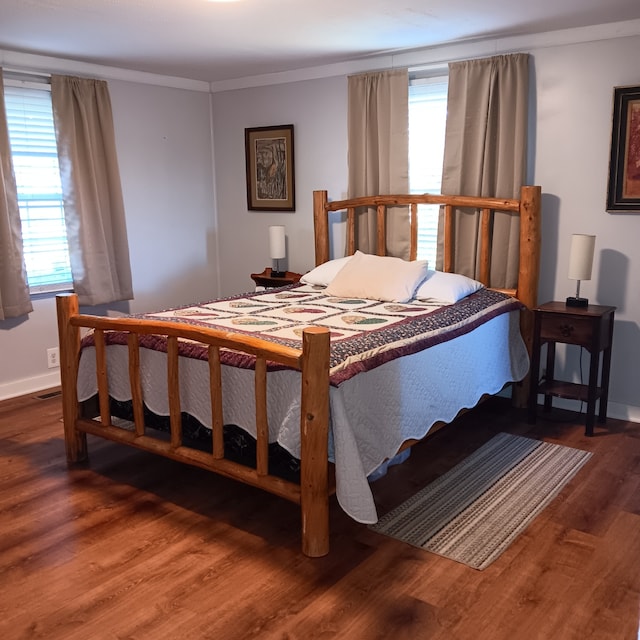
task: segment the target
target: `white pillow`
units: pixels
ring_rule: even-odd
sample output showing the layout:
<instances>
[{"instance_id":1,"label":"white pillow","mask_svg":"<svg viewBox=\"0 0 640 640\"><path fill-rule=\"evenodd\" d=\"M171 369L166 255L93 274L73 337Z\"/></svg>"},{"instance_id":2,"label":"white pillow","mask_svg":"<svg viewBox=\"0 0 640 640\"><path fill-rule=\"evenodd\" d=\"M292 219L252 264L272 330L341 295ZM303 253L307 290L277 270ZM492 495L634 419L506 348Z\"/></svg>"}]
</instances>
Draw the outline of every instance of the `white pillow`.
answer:
<instances>
[{"instance_id":1,"label":"white pillow","mask_svg":"<svg viewBox=\"0 0 640 640\"><path fill-rule=\"evenodd\" d=\"M349 261L336 275L333 280L326 288L325 294L340 297L349 297L370 299L393 302L406 302L412 299L418 286L424 279L427 273L427 260L409 262L397 257L377 256L356 251Z\"/></svg>"},{"instance_id":2,"label":"white pillow","mask_svg":"<svg viewBox=\"0 0 640 640\"><path fill-rule=\"evenodd\" d=\"M336 275L347 263L353 256L347 256L340 258L330 260L316 267L301 277L299 282L306 284L321 286L325 286L329 285Z\"/></svg>"},{"instance_id":3,"label":"white pillow","mask_svg":"<svg viewBox=\"0 0 640 640\"><path fill-rule=\"evenodd\" d=\"M415 299L425 299L430 298L450 303L454 303L482 288L483 284L473 279L463 275L438 271L428 270L426 278L418 288L415 295Z\"/></svg>"}]
</instances>

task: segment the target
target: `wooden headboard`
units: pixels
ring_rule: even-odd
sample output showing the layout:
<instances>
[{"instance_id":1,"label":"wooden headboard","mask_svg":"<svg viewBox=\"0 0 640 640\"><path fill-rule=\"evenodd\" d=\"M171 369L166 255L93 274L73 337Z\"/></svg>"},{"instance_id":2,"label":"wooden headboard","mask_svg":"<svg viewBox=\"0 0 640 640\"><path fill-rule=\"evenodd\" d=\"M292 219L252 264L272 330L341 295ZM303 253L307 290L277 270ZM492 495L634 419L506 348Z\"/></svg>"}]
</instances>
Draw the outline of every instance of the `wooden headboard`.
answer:
<instances>
[{"instance_id":1,"label":"wooden headboard","mask_svg":"<svg viewBox=\"0 0 640 640\"><path fill-rule=\"evenodd\" d=\"M386 255L386 218L387 208L397 206L410 206L410 260L415 260L417 255L418 223L417 211L420 204L441 205L444 209L444 243L443 270L451 273L454 262L454 211L457 207L480 210L481 224L479 280L489 287L489 271L491 260L491 240L492 218L495 212L502 211L516 213L520 215L519 256L519 275L516 289L504 291L518 298L530 309L537 305L540 258L540 218L541 188L537 186L522 186L520 199L504 199L454 195L384 195L361 197L330 202L326 190L314 191L314 221L316 266L330 260L329 213L339 211L347 211L347 226L346 255L352 255L357 250L355 227L357 209L363 207L375 208L377 212L376 255Z\"/></svg>"},{"instance_id":2,"label":"wooden headboard","mask_svg":"<svg viewBox=\"0 0 640 640\"><path fill-rule=\"evenodd\" d=\"M520 216L519 253L519 270L516 288L505 292L518 298L526 307L521 320L522 334L530 354L532 343L532 310L538 303L538 292L541 234L541 186L522 186L519 199L486 198L460 195L384 195L361 197L329 202L327 191L321 190L314 191L314 221L316 266L330 260L329 213L339 211L347 211L346 254L351 255L356 251L356 210L361 207L368 207L377 209L376 255L386 255L386 216L388 207L410 206L410 259L415 261L417 254L418 224L418 204L441 205L444 210L444 241L443 270L451 273L454 262L454 210L461 207L478 210L480 214L480 263L478 280L489 287L490 279L492 218L496 212L502 211L516 213Z\"/></svg>"}]
</instances>

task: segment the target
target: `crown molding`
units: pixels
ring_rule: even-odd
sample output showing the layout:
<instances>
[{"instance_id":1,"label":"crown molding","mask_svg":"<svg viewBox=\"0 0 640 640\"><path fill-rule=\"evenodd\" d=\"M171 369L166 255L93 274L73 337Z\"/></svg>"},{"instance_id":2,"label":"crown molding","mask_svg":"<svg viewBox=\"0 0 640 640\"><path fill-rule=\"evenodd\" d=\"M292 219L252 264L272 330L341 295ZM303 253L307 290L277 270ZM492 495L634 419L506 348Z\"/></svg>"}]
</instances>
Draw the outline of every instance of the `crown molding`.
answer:
<instances>
[{"instance_id":1,"label":"crown molding","mask_svg":"<svg viewBox=\"0 0 640 640\"><path fill-rule=\"evenodd\" d=\"M0 50L0 67L25 72L52 73L83 76L106 80L119 80L179 89L185 89L207 93L211 90L208 82L118 68L60 58L4 50Z\"/></svg>"},{"instance_id":2,"label":"crown molding","mask_svg":"<svg viewBox=\"0 0 640 640\"><path fill-rule=\"evenodd\" d=\"M0 66L14 70L78 75L110 80L119 80L194 91L215 93L225 91L348 75L362 72L400 67L408 67L414 70L427 70L432 67L440 67L457 60L612 39L640 35L640 19L527 35L461 41L418 49L392 51L377 55L353 59L334 64L212 82L203 81L112 67L66 59L0 49Z\"/></svg>"}]
</instances>

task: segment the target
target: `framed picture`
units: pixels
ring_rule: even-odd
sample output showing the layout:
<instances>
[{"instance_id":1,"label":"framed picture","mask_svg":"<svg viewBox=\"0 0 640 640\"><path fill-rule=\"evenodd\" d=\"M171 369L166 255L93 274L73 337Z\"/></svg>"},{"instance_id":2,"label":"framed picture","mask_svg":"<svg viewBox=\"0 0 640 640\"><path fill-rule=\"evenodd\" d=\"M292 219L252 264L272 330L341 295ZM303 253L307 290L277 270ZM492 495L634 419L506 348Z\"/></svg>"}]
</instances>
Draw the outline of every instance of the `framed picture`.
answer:
<instances>
[{"instance_id":1,"label":"framed picture","mask_svg":"<svg viewBox=\"0 0 640 640\"><path fill-rule=\"evenodd\" d=\"M259 211L295 211L294 152L294 141L293 124L245 129L246 176L248 209Z\"/></svg>"},{"instance_id":2,"label":"framed picture","mask_svg":"<svg viewBox=\"0 0 640 640\"><path fill-rule=\"evenodd\" d=\"M612 212L640 213L640 87L614 87L611 149L609 171L609 180L607 196L607 211Z\"/></svg>"}]
</instances>

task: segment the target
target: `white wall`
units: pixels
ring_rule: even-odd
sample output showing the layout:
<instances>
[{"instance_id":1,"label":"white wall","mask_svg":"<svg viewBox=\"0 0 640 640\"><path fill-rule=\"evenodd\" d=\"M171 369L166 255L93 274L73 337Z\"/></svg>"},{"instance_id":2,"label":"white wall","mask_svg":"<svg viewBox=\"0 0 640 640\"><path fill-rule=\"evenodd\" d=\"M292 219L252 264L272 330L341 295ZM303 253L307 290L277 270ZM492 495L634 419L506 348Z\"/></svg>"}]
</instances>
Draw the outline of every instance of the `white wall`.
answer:
<instances>
[{"instance_id":1,"label":"white wall","mask_svg":"<svg viewBox=\"0 0 640 640\"><path fill-rule=\"evenodd\" d=\"M110 80L130 239L136 300L131 305L132 311L164 307L188 301L244 291L254 286L248 275L269 265L267 226L282 223L287 228L289 268L302 273L313 265L312 190L326 187L332 199L345 197L347 182L346 119L346 71L331 70L324 77L320 72L290 83L277 76L271 85L262 78L255 86L215 91L212 95L213 146L210 139L208 95L182 88L174 89ZM592 302L617 306L613 354L609 416L640 420L640 396L635 365L640 359L639 321L640 215L612 215L605 211L613 86L640 85L640 35L584 41L583 33L570 33L572 44L557 45L558 38L510 39L511 49L526 50L533 55L532 139L530 181L543 186L543 236L540 302L574 294L576 285L566 277L570 234L576 232L597 234L593 280L582 283L582 291ZM249 212L246 205L244 128L294 123L297 210L293 213ZM0 322L0 396L24 388L23 379L47 380L45 348L56 343L55 322L50 301L36 301L36 310L25 322ZM478 49L471 45L394 56L410 65L495 53L489 43ZM580 365L571 350L567 355L567 376L578 377ZM212 192L210 152L215 149L216 192ZM219 274L216 268L216 227L219 231ZM372 60L371 68L385 67ZM615 35L627 33L623 27Z\"/></svg>"},{"instance_id":2,"label":"white wall","mask_svg":"<svg viewBox=\"0 0 640 640\"><path fill-rule=\"evenodd\" d=\"M527 49L532 55L532 133L529 181L543 186L543 235L540 301L561 300L575 293L575 282L567 279L569 241L571 233L592 233L597 235L593 280L582 283L581 291L592 303L617 306L608 415L640 421L640 399L635 364L640 360L638 275L640 271L640 253L637 249L640 232L640 215L612 215L605 211L613 86L639 84L640 36L630 36L569 45L535 46ZM223 91L213 95L215 153L220 231L225 241L221 251L221 270L225 294L246 289L247 274L268 265L266 227L272 223L285 224L291 241L289 252L290 269L303 272L313 265L311 190L325 187L333 200L346 196L346 76ZM243 127L294 123L298 204L296 213L289 214L247 212L246 205L243 145ZM577 348L559 349L557 372L578 380ZM420 53L412 53L412 64L420 64ZM435 57L432 49L425 56L425 64ZM585 357L583 367L586 377L589 357ZM465 53L473 58L472 48Z\"/></svg>"},{"instance_id":3,"label":"white wall","mask_svg":"<svg viewBox=\"0 0 640 640\"><path fill-rule=\"evenodd\" d=\"M575 293L575 281L568 280L568 251L572 232L597 235L592 281L581 282L581 293L593 303L617 306L612 362L609 415L640 421L640 381L635 366L640 359L640 252L638 242L640 238L640 215L610 214L605 211L610 144L613 86L640 85L640 37L636 36L574 45L545 48L535 51L536 101L536 123L534 180L543 187L543 242L540 301L561 300ZM577 379L579 368L576 349L569 350L567 370ZM585 380L588 373L588 357L583 364Z\"/></svg>"},{"instance_id":4,"label":"white wall","mask_svg":"<svg viewBox=\"0 0 640 640\"><path fill-rule=\"evenodd\" d=\"M268 225L281 224L286 228L288 265L291 270L303 273L314 266L313 220L312 193L313 189L328 189L333 197L346 197L347 161L346 119L347 87L346 76L217 93L213 94L214 146L220 237L224 239L220 247L221 288L223 295L246 291L254 286L249 275L271 265L268 250ZM247 209L244 128L293 123L294 133L296 212L271 212L251 211Z\"/></svg>"},{"instance_id":5,"label":"white wall","mask_svg":"<svg viewBox=\"0 0 640 640\"><path fill-rule=\"evenodd\" d=\"M136 312L167 307L218 295L217 278L216 227L213 203L213 176L210 116L210 95L205 92L110 80L109 85L113 108L116 138L126 215L135 300L89 309L90 312L107 313ZM54 297L48 296L34 301L34 311L25 318L0 322L0 399L56 385L59 381L59 369L47 370L46 349L58 345Z\"/></svg>"},{"instance_id":6,"label":"white wall","mask_svg":"<svg viewBox=\"0 0 640 640\"><path fill-rule=\"evenodd\" d=\"M536 100L537 107L534 174L546 194L543 238L542 297L571 295L575 292L575 283L566 279L568 264L567 251L571 233L595 233L597 238L593 280L582 284L582 293L600 304L617 304L623 313L622 305L634 304L627 282L620 281L620 273L611 274L611 266L600 264L606 250L621 251L631 259L635 233L640 229L640 216L609 214L605 210L611 131L612 97L614 85L640 84L640 74L634 60L640 54L640 38L635 37L535 51Z\"/></svg>"},{"instance_id":7,"label":"white wall","mask_svg":"<svg viewBox=\"0 0 640 640\"><path fill-rule=\"evenodd\" d=\"M113 105L120 170L126 209L135 299L131 303L132 312L168 307L215 296L218 292L217 281L216 221L214 208L213 169L210 117L210 97L207 93L110 80L109 85Z\"/></svg>"}]
</instances>

